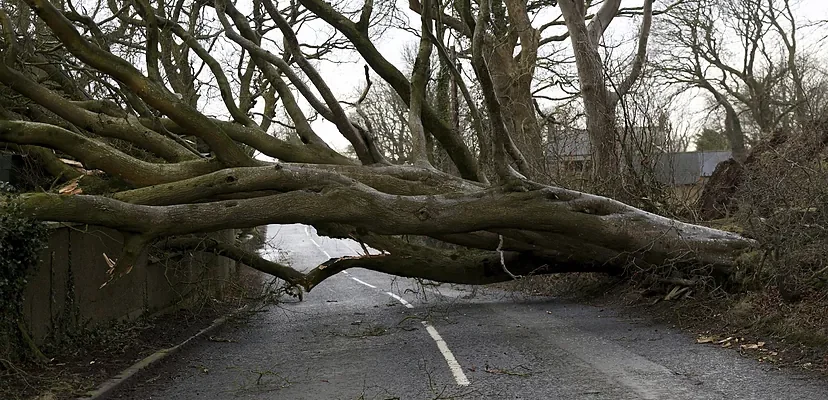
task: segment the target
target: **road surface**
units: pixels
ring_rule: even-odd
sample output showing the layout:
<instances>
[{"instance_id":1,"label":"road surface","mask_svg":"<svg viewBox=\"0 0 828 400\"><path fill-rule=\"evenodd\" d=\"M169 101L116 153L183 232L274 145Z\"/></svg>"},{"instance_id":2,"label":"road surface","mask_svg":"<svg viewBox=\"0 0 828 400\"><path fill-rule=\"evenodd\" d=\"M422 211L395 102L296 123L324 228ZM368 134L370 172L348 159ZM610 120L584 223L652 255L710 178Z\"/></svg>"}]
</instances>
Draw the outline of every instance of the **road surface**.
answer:
<instances>
[{"instance_id":1,"label":"road surface","mask_svg":"<svg viewBox=\"0 0 828 400\"><path fill-rule=\"evenodd\" d=\"M711 346L695 344L693 338L678 331L603 309L550 299L527 299L498 292L459 287L423 287L410 280L357 269L329 278L299 302L288 302L270 307L245 320L234 322L178 353L137 377L133 382L110 397L121 399L584 399L828 399L828 385L823 381L780 370ZM331 257L358 254L359 244L319 237L313 229L301 225L269 226L272 245L286 250L271 251L268 256L288 260L295 268L310 269Z\"/></svg>"}]
</instances>

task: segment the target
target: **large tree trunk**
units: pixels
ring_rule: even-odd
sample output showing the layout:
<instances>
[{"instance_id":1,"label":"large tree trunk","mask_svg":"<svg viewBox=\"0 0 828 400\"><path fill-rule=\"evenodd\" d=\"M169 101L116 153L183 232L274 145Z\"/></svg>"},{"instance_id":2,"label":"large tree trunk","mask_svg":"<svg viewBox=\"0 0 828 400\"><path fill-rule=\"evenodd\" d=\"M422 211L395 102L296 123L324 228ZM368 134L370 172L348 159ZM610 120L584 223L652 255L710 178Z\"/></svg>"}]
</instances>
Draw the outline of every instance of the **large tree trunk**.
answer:
<instances>
[{"instance_id":1,"label":"large tree trunk","mask_svg":"<svg viewBox=\"0 0 828 400\"><path fill-rule=\"evenodd\" d=\"M499 17L505 25L507 17L513 29L499 33L487 39L493 43L486 43L492 48L487 61L495 91L502 106L504 121L517 149L528 164L528 175L533 178L541 176L546 170L546 161L543 147L541 130L533 103L532 86L535 70L540 33L532 25L526 12L526 0L508 0L504 3L509 14ZM518 38L520 42L519 53L515 55Z\"/></svg>"},{"instance_id":2,"label":"large tree trunk","mask_svg":"<svg viewBox=\"0 0 828 400\"><path fill-rule=\"evenodd\" d=\"M541 149L529 91L539 41L522 0L507 0L512 51L520 40L521 54L491 55L489 0L480 1L476 19L467 1L461 31L472 38L472 62L488 112L494 163L500 185L488 185L463 137L424 101L425 69L418 68L412 83L378 52L368 37L373 2L366 2L356 23L322 0L300 0L307 10L336 28L411 107L411 122L438 141L456 165L460 178L429 167L420 144L422 167L379 165L375 149L348 118L336 99L298 48L291 23L277 14L284 11L294 22L298 14L277 9L271 0L261 0L270 17L248 19L227 0L208 1L222 26L221 32L241 47L239 70L257 69L263 84L254 91L248 71L238 80L245 94L237 101L220 64L171 16L169 21L143 1L140 20L117 13L145 42L116 38L134 47L137 64L146 66L149 77L112 51L94 20L63 12L48 0L26 0L51 31L41 46L48 55L60 41L76 60L49 59L74 74L80 61L98 83L86 82L96 96L55 89L62 84L26 75L32 63L19 62L17 40L28 31L15 32L5 9L0 11L3 42L0 81L28 104L55 114L47 118L0 120L0 143L44 147L38 154L53 164L56 157L71 157L83 166L65 187L45 192L38 188L12 199L0 197L0 207L11 206L35 220L94 224L117 229L125 233L125 245L113 268L115 275L128 273L145 247L160 242L172 247L201 247L231 257L308 289L342 269L359 266L393 274L450 282L481 284L511 279L518 275L580 271L621 273L630 265L640 268L669 265L679 271L732 267L740 253L755 243L738 235L657 216L608 198L539 184L526 179L512 167L526 165L521 150L532 155ZM231 246L192 236L219 230L280 223L308 223L327 236L355 238L385 254L330 260L307 274ZM576 52L588 124L596 155L594 173L613 179L619 165L614 160L614 98L605 88L597 38L617 10L620 0L606 0L587 30L583 10L570 30ZM169 35L169 27L210 70L233 122L208 117L168 88L160 67L177 69L168 60L159 64L158 35ZM344 137L360 148L362 166L319 142L300 109L289 114L306 143L291 144L267 133L275 112L275 90L284 85L284 75L319 114L339 128ZM315 91L308 87L286 60L260 46L271 22L276 24ZM253 109L249 97L260 88L267 93L264 115L259 123L245 112ZM182 136L201 139L213 156L194 153ZM426 19L420 61L428 60L430 22ZM211 21L192 14L191 29L199 30ZM253 159L251 149L276 158L278 162ZM496 86L489 73L508 64ZM195 82L190 78L173 85L180 93ZM282 106L295 108L297 102L280 95ZM100 177L87 179L90 168L103 170ZM184 80L186 74L175 70L170 79ZM482 136L482 119L475 113L475 124ZM438 246L409 243L440 242L452 245ZM61 176L66 168L49 168ZM467 103L474 102L462 85Z\"/></svg>"},{"instance_id":3,"label":"large tree trunk","mask_svg":"<svg viewBox=\"0 0 828 400\"><path fill-rule=\"evenodd\" d=\"M348 175L354 178L363 174L374 178L372 186L385 188L382 192L337 173L286 165L277 167L227 169L196 178L120 194L119 199L97 196L63 196L44 193L23 195L20 202L21 211L39 220L77 222L112 227L131 233L148 241L154 238L276 223L309 223L332 235L356 237L377 248L392 252L387 265L380 267L382 258L357 262L385 272L451 282L482 283L506 279L509 274L493 273L498 248L506 253L506 264L520 273L552 273L576 270L621 271L630 262L640 266L670 263L681 269L701 265L732 266L739 253L753 245L751 241L730 233L684 223L644 212L611 199L558 188L532 184L526 192L503 192L497 189L457 189L465 186L459 179L453 184L404 184L405 180L363 167ZM470 248L453 255L428 248L412 250L392 239L396 235L424 235ZM241 195L240 199L181 205L177 203L219 198L223 194ZM403 193L418 189L425 192L448 189L455 193L423 196ZM425 177L433 173L428 170L421 170Z\"/></svg>"},{"instance_id":4,"label":"large tree trunk","mask_svg":"<svg viewBox=\"0 0 828 400\"><path fill-rule=\"evenodd\" d=\"M529 175L533 177L541 176L546 170L541 131L533 105L531 91L532 72L520 68L508 67L512 64L510 51L502 55L500 51L495 51L495 57L489 64L498 97L503 107L504 119L508 130L518 149L529 165Z\"/></svg>"},{"instance_id":5,"label":"large tree trunk","mask_svg":"<svg viewBox=\"0 0 828 400\"><path fill-rule=\"evenodd\" d=\"M607 89L603 63L599 53L598 42L599 38L591 31L595 30L591 23L589 28L584 19L583 10L578 8L584 6L570 0L564 0L559 3L570 35L577 68L592 155L592 175L596 183L610 194L614 192L612 186L618 183L618 175L620 171L620 161L617 154L617 131L615 103L611 93ZM601 22L597 20L592 23L607 24L609 21ZM607 1L607 3L617 3L617 1ZM606 27L600 27L601 33Z\"/></svg>"}]
</instances>

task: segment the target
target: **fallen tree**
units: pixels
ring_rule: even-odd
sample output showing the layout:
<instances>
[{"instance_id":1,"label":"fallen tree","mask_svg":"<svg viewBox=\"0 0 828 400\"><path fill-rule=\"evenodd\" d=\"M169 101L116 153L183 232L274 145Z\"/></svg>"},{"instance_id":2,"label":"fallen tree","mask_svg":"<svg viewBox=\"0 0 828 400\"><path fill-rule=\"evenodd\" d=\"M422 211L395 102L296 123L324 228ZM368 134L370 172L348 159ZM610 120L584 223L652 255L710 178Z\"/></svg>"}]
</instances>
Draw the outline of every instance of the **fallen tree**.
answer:
<instances>
[{"instance_id":1,"label":"fallen tree","mask_svg":"<svg viewBox=\"0 0 828 400\"><path fill-rule=\"evenodd\" d=\"M374 2L365 1L356 23L322 0L304 0L281 9L269 0L253 1L253 19L225 0L153 5L144 0L129 2L110 1L89 16L71 7L61 10L48 0L28 0L0 13L3 35L0 69L0 144L38 159L42 165L65 166L67 157L80 163L80 168L46 168L62 186L49 190L30 189L13 200L24 215L40 220L91 224L115 228L127 236L113 273L126 274L148 245L204 249L222 254L309 290L343 269L356 267L436 281L481 284L509 280L521 275L583 271L621 273L631 265L643 268L668 264L688 271L702 266L728 270L753 242L735 234L664 218L608 198L537 183L518 171L531 172L512 136L524 128L504 116L503 94L496 92L489 65L497 31L489 19L525 26L531 7L509 2L509 16L484 0L476 18L468 0L454 3L458 17L433 15L438 8L426 1L416 7L426 31L436 22L470 39L473 69L480 82L486 108L478 111L469 96L467 106L489 117L476 128L485 140L476 152L424 97L429 47L434 46L446 57L445 44L429 33L423 35L411 82L379 53L371 41ZM412 134L418 136L413 165L390 165L374 144L372 128L349 116L309 59L343 46L352 48L417 111L408 116ZM246 228L273 223L305 223L332 237L352 237L384 253L333 260L307 272L299 271L232 246L192 235L232 228ZM298 103L293 88L352 144L356 160L335 152L316 134ZM222 120L198 111L201 85L218 86L222 104L231 120ZM321 43L299 44L294 31L310 21L329 24L338 32ZM220 39L238 55L231 87L227 69L203 47ZM459 177L439 170L429 164L427 138L431 138L450 156ZM280 32L285 44L282 55L269 51L264 39L269 32ZM274 123L290 127L302 144L273 136ZM453 245L448 249L404 240L409 235L426 237ZM602 25L620 10L609 1L600 13ZM209 27L207 16L215 16L222 26ZM256 152L273 157L275 162L256 159ZM209 70L209 79L202 81L200 69ZM281 109L291 121L278 122ZM452 85L465 86L463 79L452 79ZM479 163L476 154L493 155ZM138 34L146 38L145 43L130 38Z\"/></svg>"}]
</instances>

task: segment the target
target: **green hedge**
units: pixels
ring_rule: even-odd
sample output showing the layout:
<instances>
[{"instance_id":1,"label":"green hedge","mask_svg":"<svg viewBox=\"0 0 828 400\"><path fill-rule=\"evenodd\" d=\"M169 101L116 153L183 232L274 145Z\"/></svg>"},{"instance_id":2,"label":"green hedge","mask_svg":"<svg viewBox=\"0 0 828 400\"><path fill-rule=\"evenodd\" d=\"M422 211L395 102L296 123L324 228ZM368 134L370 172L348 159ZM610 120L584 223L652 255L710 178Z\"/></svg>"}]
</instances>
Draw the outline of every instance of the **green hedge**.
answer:
<instances>
[{"instance_id":1,"label":"green hedge","mask_svg":"<svg viewBox=\"0 0 828 400\"><path fill-rule=\"evenodd\" d=\"M25 328L22 317L23 295L29 274L37 264L39 253L46 243L47 231L41 223L22 217L14 201L14 195L10 187L0 183L0 355L4 354L12 358L18 358L26 353L26 349L34 350Z\"/></svg>"}]
</instances>

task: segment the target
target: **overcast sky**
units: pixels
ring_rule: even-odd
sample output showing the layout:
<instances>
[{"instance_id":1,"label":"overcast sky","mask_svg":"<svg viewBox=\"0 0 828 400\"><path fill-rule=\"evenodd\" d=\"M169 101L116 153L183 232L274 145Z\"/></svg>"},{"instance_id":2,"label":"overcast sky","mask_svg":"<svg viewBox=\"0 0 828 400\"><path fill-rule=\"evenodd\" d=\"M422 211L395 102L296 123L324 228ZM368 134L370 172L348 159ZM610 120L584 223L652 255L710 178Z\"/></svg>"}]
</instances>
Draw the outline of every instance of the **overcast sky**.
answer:
<instances>
[{"instance_id":1,"label":"overcast sky","mask_svg":"<svg viewBox=\"0 0 828 400\"><path fill-rule=\"evenodd\" d=\"M354 100L356 91L364 84L363 68L364 62L358 56L351 54L346 57L350 62L333 64L328 62L321 62L318 66L321 72L327 79L333 90L341 100ZM397 29L390 29L379 38L376 44L381 53L399 68L404 71L405 65L403 54L405 46L414 44L418 39L410 33ZM797 16L804 21L828 20L828 0L799 0L796 9ZM345 149L348 143L331 124L324 120L320 120L313 123L314 128L321 137L334 147L338 149ZM627 18L617 18L613 22L608 33L616 37L631 37L638 29L638 20ZM397 5L400 10L404 10L410 21L418 26L420 17L408 10L408 0L398 0ZM823 36L822 32L802 31L809 36L801 39L803 47L814 43L814 36ZM640 6L643 0L624 0L622 7ZM539 26L550 19L541 17L534 21L534 26ZM820 48L815 50L826 56L826 51ZM691 115L692 111L683 115ZM557 10L553 10L554 14L557 15Z\"/></svg>"}]
</instances>

